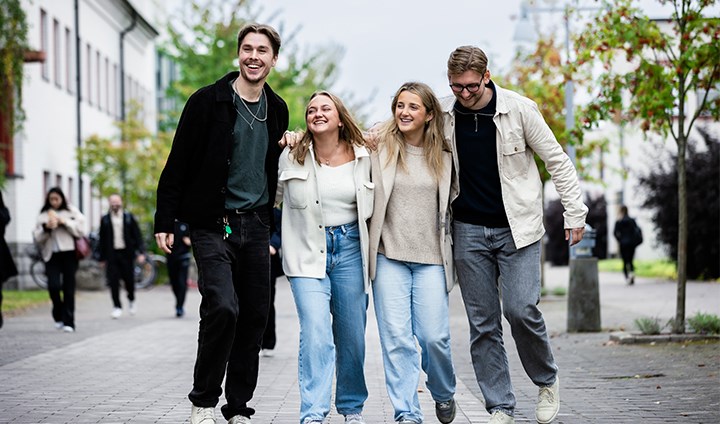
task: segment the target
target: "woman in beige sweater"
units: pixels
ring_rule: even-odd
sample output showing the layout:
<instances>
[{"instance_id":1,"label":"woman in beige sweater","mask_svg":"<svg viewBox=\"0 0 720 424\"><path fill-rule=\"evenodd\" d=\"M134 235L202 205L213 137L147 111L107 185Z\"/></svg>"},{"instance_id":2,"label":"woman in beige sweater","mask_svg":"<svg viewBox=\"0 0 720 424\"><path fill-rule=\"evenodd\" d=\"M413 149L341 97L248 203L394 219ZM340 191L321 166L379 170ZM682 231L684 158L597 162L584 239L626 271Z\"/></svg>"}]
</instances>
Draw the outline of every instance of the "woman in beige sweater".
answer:
<instances>
[{"instance_id":1,"label":"woman in beige sweater","mask_svg":"<svg viewBox=\"0 0 720 424\"><path fill-rule=\"evenodd\" d=\"M420 375L420 363L427 376L426 385L436 403L436 416L442 424L452 422L455 414L455 376L451 357L448 308L448 293L454 285L449 206L457 194L457 184L453 179L451 150L443 135L443 123L439 102L429 87L423 83L411 82L403 85L394 96L391 109L393 117L380 128L377 151L371 154L372 180L375 185L374 210L369 229L370 247L370 276L373 281L374 303L382 346L387 391L394 408L394 421L408 424L424 422L417 394L417 386ZM416 338L421 352L416 348Z\"/></svg>"},{"instance_id":2,"label":"woman in beige sweater","mask_svg":"<svg viewBox=\"0 0 720 424\"><path fill-rule=\"evenodd\" d=\"M85 217L78 209L68 204L64 194L60 188L54 187L48 191L44 205L41 210L34 233L34 238L40 249L48 279L48 291L53 304L52 313L56 328L68 332L75 332L74 310L75 306L75 293L76 281L75 276L78 266L78 261L75 251L75 239L85 235Z\"/></svg>"}]
</instances>

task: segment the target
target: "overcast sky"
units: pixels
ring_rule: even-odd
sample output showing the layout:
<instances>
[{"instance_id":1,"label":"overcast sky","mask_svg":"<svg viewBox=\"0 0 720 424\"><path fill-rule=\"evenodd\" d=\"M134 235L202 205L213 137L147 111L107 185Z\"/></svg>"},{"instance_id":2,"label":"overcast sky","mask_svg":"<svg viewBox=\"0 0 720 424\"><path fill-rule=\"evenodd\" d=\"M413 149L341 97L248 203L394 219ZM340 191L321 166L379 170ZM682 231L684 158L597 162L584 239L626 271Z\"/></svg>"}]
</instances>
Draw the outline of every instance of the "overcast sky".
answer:
<instances>
[{"instance_id":1,"label":"overcast sky","mask_svg":"<svg viewBox=\"0 0 720 424\"><path fill-rule=\"evenodd\" d=\"M262 5L266 16L277 13L271 23L283 22L287 31L300 28L295 39L301 48L326 46L332 44L342 46L345 52L339 65L339 78L332 90L338 94L351 93L355 99L366 99L374 94L372 103L365 111L369 116L370 123L389 117L390 100L396 89L404 82L414 80L424 82L431 86L439 97L450 94L446 74L446 63L450 52L460 45L477 45L488 54L491 73L501 75L506 71L518 45L513 39L520 13L522 0L316 0L307 1L287 0L255 0L255 7ZM560 39L564 38L563 13L532 13L529 20L544 32L555 31ZM639 0L649 17L669 17L669 9L660 7L657 0ZM570 0L535 0L537 6L547 8L554 6L560 8ZM597 7L598 3L593 0L578 0L580 6ZM572 32L582 30L582 23L573 21L570 27ZM283 66L281 50L279 66Z\"/></svg>"}]
</instances>

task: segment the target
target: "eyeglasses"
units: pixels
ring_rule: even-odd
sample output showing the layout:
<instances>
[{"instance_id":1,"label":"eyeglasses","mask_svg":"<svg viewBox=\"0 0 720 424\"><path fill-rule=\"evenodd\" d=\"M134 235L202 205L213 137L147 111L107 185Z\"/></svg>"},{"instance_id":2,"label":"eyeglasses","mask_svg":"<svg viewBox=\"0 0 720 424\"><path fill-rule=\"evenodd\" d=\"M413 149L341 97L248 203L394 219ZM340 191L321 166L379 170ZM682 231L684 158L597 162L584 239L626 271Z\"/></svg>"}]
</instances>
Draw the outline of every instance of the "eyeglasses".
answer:
<instances>
[{"instance_id":1,"label":"eyeglasses","mask_svg":"<svg viewBox=\"0 0 720 424\"><path fill-rule=\"evenodd\" d=\"M462 93L463 90L467 90L469 93L473 93L477 92L480 88L482 84L478 83L475 83L464 85L457 83L453 83L449 85L453 92L458 93Z\"/></svg>"}]
</instances>

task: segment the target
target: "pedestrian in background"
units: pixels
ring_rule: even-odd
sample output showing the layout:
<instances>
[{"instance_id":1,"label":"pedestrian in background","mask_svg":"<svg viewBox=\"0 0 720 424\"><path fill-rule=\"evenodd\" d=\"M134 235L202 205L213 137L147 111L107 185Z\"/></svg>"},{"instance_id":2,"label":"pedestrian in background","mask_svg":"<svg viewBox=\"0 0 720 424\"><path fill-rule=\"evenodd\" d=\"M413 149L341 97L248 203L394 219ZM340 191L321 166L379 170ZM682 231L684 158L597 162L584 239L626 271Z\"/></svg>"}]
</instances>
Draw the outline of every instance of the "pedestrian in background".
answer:
<instances>
[{"instance_id":1,"label":"pedestrian in background","mask_svg":"<svg viewBox=\"0 0 720 424\"><path fill-rule=\"evenodd\" d=\"M175 242L172 247L171 253L166 254L168 274L169 279L175 299L175 314L179 319L185 315L184 306L187 290L187 283L189 272L189 268L191 257L191 242L189 228L188 224L177 221L175 223L174 236Z\"/></svg>"},{"instance_id":2,"label":"pedestrian in background","mask_svg":"<svg viewBox=\"0 0 720 424\"><path fill-rule=\"evenodd\" d=\"M621 205L619 218L615 224L613 234L619 244L620 253L623 263L623 271L627 285L633 285L635 276L633 263L636 247L641 244L643 240L641 231L635 220L628 215L628 209L626 205Z\"/></svg>"},{"instance_id":3,"label":"pedestrian in background","mask_svg":"<svg viewBox=\"0 0 720 424\"><path fill-rule=\"evenodd\" d=\"M9 210L4 203L2 192L0 190L0 329L3 325L2 306L3 295L2 294L2 286L5 281L18 274L17 269L8 245L5 239L5 234L6 228L11 219Z\"/></svg>"},{"instance_id":4,"label":"pedestrian in background","mask_svg":"<svg viewBox=\"0 0 720 424\"><path fill-rule=\"evenodd\" d=\"M275 301L277 279L284 275L282 268L281 253L281 219L282 213L279 208L274 208L273 213L275 221L275 229L271 235L270 240L270 304L267 324L263 335L262 348L262 355L266 357L270 357L274 356L274 349L277 342L276 331L276 309L274 305Z\"/></svg>"},{"instance_id":5,"label":"pedestrian in background","mask_svg":"<svg viewBox=\"0 0 720 424\"><path fill-rule=\"evenodd\" d=\"M541 243L544 232L543 222L542 183L534 158L535 153L543 160L565 208L564 216L565 239L576 245L583 237L588 208L582 203L582 195L574 166L558 142L533 101L492 83L486 53L474 46L461 46L452 52L447 63L448 81L454 95L442 99L446 139L451 141L460 189L459 196L452 204L455 265L470 327L471 355L477 381L482 391L492 424L512 423L516 404L502 334L502 315L507 318L524 370L539 390L535 413L538 423L549 423L557 416L560 404L558 370L551 348L544 319L538 307L540 296Z\"/></svg>"},{"instance_id":6,"label":"pedestrian in background","mask_svg":"<svg viewBox=\"0 0 720 424\"><path fill-rule=\"evenodd\" d=\"M132 316L136 313L134 267L134 262L143 263L145 259L144 253L145 249L138 223L134 215L124 209L122 199L119 194L113 194L108 197L109 212L101 218L98 245L98 261L105 267L107 280L110 287L113 306L111 317L116 320L122 316L122 304L120 298L120 280L123 280L127 294L129 312Z\"/></svg>"},{"instance_id":7,"label":"pedestrian in background","mask_svg":"<svg viewBox=\"0 0 720 424\"><path fill-rule=\"evenodd\" d=\"M377 149L372 155L372 180L375 184L374 209L369 228L370 248L370 276L373 282L373 297L383 355L387 391L394 409L394 421L409 424L421 424L424 419L417 393L421 367L427 377L426 385L435 403L437 420L446 424L453 421L456 409L454 398L456 382L451 354L448 295L455 283L450 230L450 202L457 194L457 183L453 177L452 151L444 138L442 112L438 101L429 86L417 82L402 84L393 98L391 105L392 117L379 130Z\"/></svg>"},{"instance_id":8,"label":"pedestrian in background","mask_svg":"<svg viewBox=\"0 0 720 424\"><path fill-rule=\"evenodd\" d=\"M273 226L272 206L277 184L277 166L281 150L278 143L288 125L289 115L286 103L265 81L277 61L282 40L276 30L268 25L249 23L239 30L236 50L239 71L230 72L214 83L198 90L189 99L180 118L168 159L158 184L155 220L155 239L161 249L169 254L174 243L174 222L178 220L190 224L192 247L198 270L198 286L201 296L198 347L193 378L193 387L188 397L192 403L191 424L216 424L215 409L220 397L224 377L226 404L220 410L229 424L248 424L256 410L247 406L256 388L259 368L259 354L268 316L270 292L270 233Z\"/></svg>"},{"instance_id":9,"label":"pedestrian in background","mask_svg":"<svg viewBox=\"0 0 720 424\"><path fill-rule=\"evenodd\" d=\"M79 261L75 249L75 239L86 235L86 225L84 215L76 208L68 203L64 194L59 187L53 187L48 192L33 234L35 242L38 244L42 258L45 264L45 269L48 282L48 292L52 302L52 314L56 328L68 332L74 332L76 327L74 314L75 308L76 273Z\"/></svg>"},{"instance_id":10,"label":"pedestrian in background","mask_svg":"<svg viewBox=\"0 0 720 424\"><path fill-rule=\"evenodd\" d=\"M282 203L282 220L286 230L282 235L283 269L291 285L300 324L298 371L300 391L300 424L322 423L331 410L333 379L336 383L335 406L348 424L363 424L362 411L368 395L364 373L366 312L368 304L368 235L366 222L373 210L373 186L370 180L370 156L364 145L362 134L340 99L327 92L316 92L311 97L305 112L307 130L295 147L286 147L280 158L276 204Z\"/></svg>"}]
</instances>

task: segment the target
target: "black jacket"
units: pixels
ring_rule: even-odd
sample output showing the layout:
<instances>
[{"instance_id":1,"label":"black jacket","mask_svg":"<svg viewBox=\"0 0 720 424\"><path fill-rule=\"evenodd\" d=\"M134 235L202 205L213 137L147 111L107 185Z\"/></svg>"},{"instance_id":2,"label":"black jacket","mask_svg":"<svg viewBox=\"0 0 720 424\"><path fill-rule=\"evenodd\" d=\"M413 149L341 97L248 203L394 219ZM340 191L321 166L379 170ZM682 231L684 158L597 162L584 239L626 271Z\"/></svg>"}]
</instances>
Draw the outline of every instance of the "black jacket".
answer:
<instances>
[{"instance_id":1,"label":"black jacket","mask_svg":"<svg viewBox=\"0 0 720 424\"><path fill-rule=\"evenodd\" d=\"M138 224L134 216L127 211L123 211L123 235L127 253L134 256L145 252L145 248ZM109 214L105 214L101 219L99 231L98 247L95 253L95 259L99 261L107 261L114 251L114 234L111 219Z\"/></svg>"},{"instance_id":2,"label":"black jacket","mask_svg":"<svg viewBox=\"0 0 720 424\"><path fill-rule=\"evenodd\" d=\"M225 201L235 121L237 117L229 83L240 74L236 71L228 74L213 84L200 89L189 98L181 115L168 159L158 184L154 232L173 233L175 220L186 222L193 228L222 231L222 218L225 213ZM268 215L272 217L273 200L277 186L278 159L281 152L278 142L288 127L289 116L286 103L265 84L268 106L267 130L269 143L265 161L270 201L268 205Z\"/></svg>"}]
</instances>

